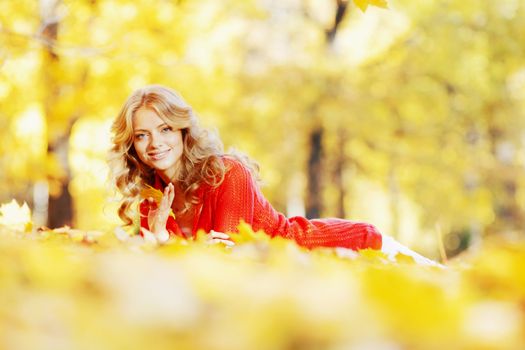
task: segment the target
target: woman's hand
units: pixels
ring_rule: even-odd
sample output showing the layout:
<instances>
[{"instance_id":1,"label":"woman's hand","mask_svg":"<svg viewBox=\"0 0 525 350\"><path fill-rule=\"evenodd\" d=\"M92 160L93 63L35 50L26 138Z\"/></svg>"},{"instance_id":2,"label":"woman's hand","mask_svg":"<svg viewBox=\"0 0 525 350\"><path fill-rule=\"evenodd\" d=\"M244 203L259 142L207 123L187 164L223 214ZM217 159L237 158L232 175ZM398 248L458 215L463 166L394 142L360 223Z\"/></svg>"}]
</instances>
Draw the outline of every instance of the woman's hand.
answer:
<instances>
[{"instance_id":1,"label":"woman's hand","mask_svg":"<svg viewBox=\"0 0 525 350\"><path fill-rule=\"evenodd\" d=\"M407 247L403 245L397 241L392 237L387 235L382 235L382 246L381 251L386 254L389 260L395 261L395 256L399 253L412 257L418 265L422 265L442 267L444 268L445 266L423 256L413 251Z\"/></svg>"},{"instance_id":2,"label":"woman's hand","mask_svg":"<svg viewBox=\"0 0 525 350\"><path fill-rule=\"evenodd\" d=\"M170 214L171 208L174 198L175 194L174 185L171 183L165 187L163 195L159 205L156 209L151 209L148 213L148 224L151 232L159 243L165 243L169 238L169 234L166 228L167 221ZM148 198L149 204L153 204L154 202L153 198Z\"/></svg>"},{"instance_id":3,"label":"woman's hand","mask_svg":"<svg viewBox=\"0 0 525 350\"><path fill-rule=\"evenodd\" d=\"M152 244L162 244L168 241L169 237L169 233L165 230L164 231L166 232L162 232L158 234L152 232L141 226L140 230L144 239L144 242Z\"/></svg>"},{"instance_id":4,"label":"woman's hand","mask_svg":"<svg viewBox=\"0 0 525 350\"><path fill-rule=\"evenodd\" d=\"M225 233L212 230L211 230L206 241L207 244L216 244L221 243L227 246L228 247L234 246L234 242L231 240L229 235Z\"/></svg>"}]
</instances>

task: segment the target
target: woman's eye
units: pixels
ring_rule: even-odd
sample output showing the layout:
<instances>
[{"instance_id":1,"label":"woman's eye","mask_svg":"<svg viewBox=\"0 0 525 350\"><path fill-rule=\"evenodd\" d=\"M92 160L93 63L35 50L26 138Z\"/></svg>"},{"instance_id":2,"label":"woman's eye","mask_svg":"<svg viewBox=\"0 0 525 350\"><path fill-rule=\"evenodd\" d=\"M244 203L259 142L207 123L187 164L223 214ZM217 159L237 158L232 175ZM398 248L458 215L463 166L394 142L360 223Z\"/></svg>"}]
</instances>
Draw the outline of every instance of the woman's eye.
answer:
<instances>
[{"instance_id":1,"label":"woman's eye","mask_svg":"<svg viewBox=\"0 0 525 350\"><path fill-rule=\"evenodd\" d=\"M162 130L162 132L167 132L172 130L172 128L170 127L164 127Z\"/></svg>"},{"instance_id":2,"label":"woman's eye","mask_svg":"<svg viewBox=\"0 0 525 350\"><path fill-rule=\"evenodd\" d=\"M144 138L145 136L145 134L135 134L135 139L139 140Z\"/></svg>"}]
</instances>

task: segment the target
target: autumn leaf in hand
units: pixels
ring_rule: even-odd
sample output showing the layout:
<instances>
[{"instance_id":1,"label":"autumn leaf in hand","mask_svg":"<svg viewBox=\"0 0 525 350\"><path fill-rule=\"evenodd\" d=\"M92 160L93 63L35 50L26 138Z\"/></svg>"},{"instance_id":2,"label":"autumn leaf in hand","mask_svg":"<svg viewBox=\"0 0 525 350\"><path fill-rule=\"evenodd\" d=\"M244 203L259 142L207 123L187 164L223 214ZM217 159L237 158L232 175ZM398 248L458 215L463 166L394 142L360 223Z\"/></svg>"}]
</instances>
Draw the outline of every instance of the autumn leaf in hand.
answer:
<instances>
[{"instance_id":1,"label":"autumn leaf in hand","mask_svg":"<svg viewBox=\"0 0 525 350\"><path fill-rule=\"evenodd\" d=\"M157 205L158 206L159 206L163 197L163 192L151 186L146 184L144 189L141 190L140 194L141 198L145 199L152 198ZM176 217L172 209L170 209L170 213L169 215L175 219L176 219Z\"/></svg>"}]
</instances>

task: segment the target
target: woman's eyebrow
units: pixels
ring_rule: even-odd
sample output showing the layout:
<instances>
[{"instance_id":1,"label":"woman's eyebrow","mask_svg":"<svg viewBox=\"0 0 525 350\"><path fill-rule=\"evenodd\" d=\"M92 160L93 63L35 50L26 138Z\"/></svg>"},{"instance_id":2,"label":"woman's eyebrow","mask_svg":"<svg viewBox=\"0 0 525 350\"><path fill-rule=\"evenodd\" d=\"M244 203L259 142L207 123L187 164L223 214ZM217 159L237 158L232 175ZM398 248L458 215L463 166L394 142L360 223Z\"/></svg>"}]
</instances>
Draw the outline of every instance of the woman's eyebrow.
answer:
<instances>
[{"instance_id":1,"label":"woman's eyebrow","mask_svg":"<svg viewBox=\"0 0 525 350\"><path fill-rule=\"evenodd\" d=\"M154 128L158 129L169 125L166 123L162 123L158 125ZM149 130L145 129L135 129L132 131L137 132L142 132L146 131L146 132Z\"/></svg>"}]
</instances>

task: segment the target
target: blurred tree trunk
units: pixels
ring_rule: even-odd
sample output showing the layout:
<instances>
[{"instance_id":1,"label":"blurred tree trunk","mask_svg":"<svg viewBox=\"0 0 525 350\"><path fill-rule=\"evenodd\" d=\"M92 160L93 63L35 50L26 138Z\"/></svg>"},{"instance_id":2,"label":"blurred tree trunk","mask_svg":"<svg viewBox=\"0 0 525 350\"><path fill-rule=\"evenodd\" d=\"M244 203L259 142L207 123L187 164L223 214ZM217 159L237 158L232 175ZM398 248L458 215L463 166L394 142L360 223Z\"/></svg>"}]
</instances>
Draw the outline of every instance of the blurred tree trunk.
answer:
<instances>
[{"instance_id":1,"label":"blurred tree trunk","mask_svg":"<svg viewBox=\"0 0 525 350\"><path fill-rule=\"evenodd\" d=\"M346 216L345 206L346 188L344 181L345 168L347 164L347 160L345 152L345 147L347 140L347 133L345 128L340 128L337 134L337 146L338 150L336 154L335 166L333 178L334 180L334 184L337 188L336 211L336 216L340 218L345 218Z\"/></svg>"},{"instance_id":2,"label":"blurred tree trunk","mask_svg":"<svg viewBox=\"0 0 525 350\"><path fill-rule=\"evenodd\" d=\"M309 137L310 151L309 149L308 170L307 195L306 216L309 218L316 218L320 216L322 205L322 169L322 163L323 151L322 142L323 130L321 126L317 126L311 131Z\"/></svg>"},{"instance_id":3,"label":"blurred tree trunk","mask_svg":"<svg viewBox=\"0 0 525 350\"><path fill-rule=\"evenodd\" d=\"M323 178L324 168L322 158L324 153L323 146L323 128L322 117L314 112L314 116L315 120L308 136L309 142L309 154L307 168L307 189L306 214L308 218L320 217L323 207ZM334 41L339 27L347 11L348 2L344 0L336 0L337 5L334 17L334 21L332 26L326 30L325 34L326 42L326 50L328 54Z\"/></svg>"},{"instance_id":4,"label":"blurred tree trunk","mask_svg":"<svg viewBox=\"0 0 525 350\"><path fill-rule=\"evenodd\" d=\"M58 78L60 59L56 49L56 45L59 26L58 8L60 1L40 0L41 20L41 36L44 42L43 57L44 109L48 126L48 160L51 160L58 165L58 174L50 174L50 184L48 212L48 221L47 225L52 228L68 225L72 226L73 213L72 198L68 188L71 178L68 159L69 138L73 121L62 131L60 135L54 135L55 130L49 130L54 125L53 121L58 118L55 116L60 94L60 85Z\"/></svg>"},{"instance_id":5,"label":"blurred tree trunk","mask_svg":"<svg viewBox=\"0 0 525 350\"><path fill-rule=\"evenodd\" d=\"M63 171L62 176L54 186L56 186L50 193L48 208L48 226L52 228L60 227L65 225L72 226L73 222L73 204L72 197L69 191L69 187L71 176L68 159L69 143L71 128L74 123L72 120L65 134L60 137L59 139L48 145L48 154L58 160L59 164Z\"/></svg>"}]
</instances>

